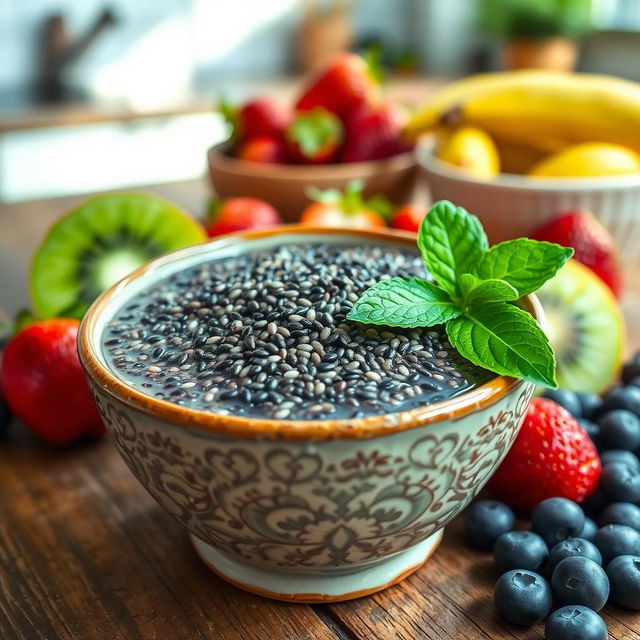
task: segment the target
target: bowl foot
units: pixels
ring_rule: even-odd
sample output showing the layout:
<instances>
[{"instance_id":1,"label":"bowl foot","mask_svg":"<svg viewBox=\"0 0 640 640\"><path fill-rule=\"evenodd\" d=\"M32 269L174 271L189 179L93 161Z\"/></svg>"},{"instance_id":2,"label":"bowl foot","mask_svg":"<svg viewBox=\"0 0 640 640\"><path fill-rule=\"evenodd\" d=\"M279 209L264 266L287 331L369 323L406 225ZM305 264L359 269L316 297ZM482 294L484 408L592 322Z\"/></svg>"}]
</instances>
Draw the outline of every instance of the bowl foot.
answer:
<instances>
[{"instance_id":1,"label":"bowl foot","mask_svg":"<svg viewBox=\"0 0 640 640\"><path fill-rule=\"evenodd\" d=\"M401 581L422 566L431 556L441 542L443 530L440 530L422 542L399 554L372 566L347 574L322 575L312 574L305 575L256 567L234 559L189 533L191 542L196 552L203 562L217 575L236 586L259 595L283 601L311 603L344 601L375 593Z\"/></svg>"}]
</instances>

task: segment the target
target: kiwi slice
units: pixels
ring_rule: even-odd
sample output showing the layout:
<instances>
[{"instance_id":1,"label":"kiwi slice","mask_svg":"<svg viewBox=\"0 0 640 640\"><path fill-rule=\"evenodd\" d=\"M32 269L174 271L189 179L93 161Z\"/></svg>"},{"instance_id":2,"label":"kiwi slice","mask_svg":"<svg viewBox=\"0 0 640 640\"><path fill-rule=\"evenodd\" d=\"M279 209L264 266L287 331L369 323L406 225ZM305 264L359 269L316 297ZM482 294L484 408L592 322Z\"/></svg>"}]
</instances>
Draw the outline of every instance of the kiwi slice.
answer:
<instances>
[{"instance_id":1,"label":"kiwi slice","mask_svg":"<svg viewBox=\"0 0 640 640\"><path fill-rule=\"evenodd\" d=\"M120 193L96 197L83 204L56 222L34 255L31 271L31 292L35 313L42 318L60 316L81 318L97 296L125 276L151 259L164 253L202 242L207 238L206 233L201 224L176 207L158 198L143 194Z\"/></svg>"},{"instance_id":2,"label":"kiwi slice","mask_svg":"<svg viewBox=\"0 0 640 640\"><path fill-rule=\"evenodd\" d=\"M624 344L624 322L619 305L608 287L589 269L575 260L570 260L560 271L537 292L544 309L547 321L547 334L556 355L559 386L577 391L602 392L616 379L622 359Z\"/></svg>"}]
</instances>

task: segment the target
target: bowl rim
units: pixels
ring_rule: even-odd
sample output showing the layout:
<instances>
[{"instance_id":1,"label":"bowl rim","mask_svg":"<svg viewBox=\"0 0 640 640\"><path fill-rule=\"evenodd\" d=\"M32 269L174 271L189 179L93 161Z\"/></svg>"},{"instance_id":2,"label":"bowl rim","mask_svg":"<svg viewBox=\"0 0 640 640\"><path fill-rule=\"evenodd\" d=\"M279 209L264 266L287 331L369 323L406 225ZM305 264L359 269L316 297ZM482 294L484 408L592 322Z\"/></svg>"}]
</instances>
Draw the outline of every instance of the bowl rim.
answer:
<instances>
[{"instance_id":1,"label":"bowl rim","mask_svg":"<svg viewBox=\"0 0 640 640\"><path fill-rule=\"evenodd\" d=\"M392 434L447 420L457 420L497 402L526 383L522 380L506 376L498 376L468 392L440 402L414 409L353 419L297 420L281 420L225 415L185 407L152 397L126 384L100 362L95 352L101 352L101 340L97 333L98 321L104 309L133 282L148 275L158 267L206 252L213 246L228 246L237 239L252 241L273 236L301 235L320 236L350 235L357 238L415 247L415 235L411 233L292 225L287 225L264 230L228 234L204 243L166 254L143 265L99 296L84 316L78 333L78 349L82 366L94 385L110 394L131 408L179 427L200 429L212 433L249 439L309 440L313 441L343 439L347 440L366 439ZM544 322L543 309L534 294L523 298L524 304L538 322Z\"/></svg>"},{"instance_id":2,"label":"bowl rim","mask_svg":"<svg viewBox=\"0 0 640 640\"><path fill-rule=\"evenodd\" d=\"M417 166L416 148L386 158L368 161L337 164L274 164L246 161L229 155L223 152L229 147L229 142L225 141L210 147L207 151L208 164L210 169L219 170L238 175L253 176L264 178L306 180L322 180L351 179L361 177L365 174L387 171L407 169Z\"/></svg>"},{"instance_id":3,"label":"bowl rim","mask_svg":"<svg viewBox=\"0 0 640 640\"><path fill-rule=\"evenodd\" d=\"M640 189L640 174L629 174L613 176L591 177L560 177L556 178L544 177L531 177L519 174L499 173L494 179L484 179L470 175L435 157L433 151L434 143L421 141L416 147L416 159L418 166L427 172L447 179L487 188L506 189L516 189L525 191L556 192L579 191L595 192L610 191L614 189Z\"/></svg>"}]
</instances>

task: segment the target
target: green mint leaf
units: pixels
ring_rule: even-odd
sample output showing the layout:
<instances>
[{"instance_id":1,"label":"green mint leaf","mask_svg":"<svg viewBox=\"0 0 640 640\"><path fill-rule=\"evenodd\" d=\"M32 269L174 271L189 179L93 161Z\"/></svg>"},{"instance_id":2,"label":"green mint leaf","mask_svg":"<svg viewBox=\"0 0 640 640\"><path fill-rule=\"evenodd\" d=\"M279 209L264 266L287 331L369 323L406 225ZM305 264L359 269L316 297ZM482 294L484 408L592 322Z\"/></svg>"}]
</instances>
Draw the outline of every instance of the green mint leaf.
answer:
<instances>
[{"instance_id":1,"label":"green mint leaf","mask_svg":"<svg viewBox=\"0 0 640 640\"><path fill-rule=\"evenodd\" d=\"M431 326L444 323L459 316L461 312L448 294L433 284L417 278L392 278L378 282L363 293L347 316L347 319L364 323L409 328Z\"/></svg>"},{"instance_id":2,"label":"green mint leaf","mask_svg":"<svg viewBox=\"0 0 640 640\"><path fill-rule=\"evenodd\" d=\"M450 202L445 200L434 203L421 225L418 237L418 245L427 268L438 284L451 295L459 294L458 277L464 273L472 273L472 267L488 247L487 237L479 220L461 207L457 207Z\"/></svg>"},{"instance_id":3,"label":"green mint leaf","mask_svg":"<svg viewBox=\"0 0 640 640\"><path fill-rule=\"evenodd\" d=\"M461 355L477 365L499 374L512 376L549 387L557 388L555 358L547 338L532 316L528 312L506 303L481 304L469 310L462 316L447 323L446 328L449 339L452 345Z\"/></svg>"},{"instance_id":4,"label":"green mint leaf","mask_svg":"<svg viewBox=\"0 0 640 640\"><path fill-rule=\"evenodd\" d=\"M553 243L537 241L525 238L520 238L495 245L482 255L470 271L482 280L493 279L504 280L516 288L520 297L533 292L554 275L574 253L573 249L567 248Z\"/></svg>"},{"instance_id":5,"label":"green mint leaf","mask_svg":"<svg viewBox=\"0 0 640 640\"><path fill-rule=\"evenodd\" d=\"M462 297L466 306L472 306L481 303L514 301L520 297L517 290L510 284L504 280L496 279L481 280L472 274L462 274L459 279L459 283Z\"/></svg>"}]
</instances>

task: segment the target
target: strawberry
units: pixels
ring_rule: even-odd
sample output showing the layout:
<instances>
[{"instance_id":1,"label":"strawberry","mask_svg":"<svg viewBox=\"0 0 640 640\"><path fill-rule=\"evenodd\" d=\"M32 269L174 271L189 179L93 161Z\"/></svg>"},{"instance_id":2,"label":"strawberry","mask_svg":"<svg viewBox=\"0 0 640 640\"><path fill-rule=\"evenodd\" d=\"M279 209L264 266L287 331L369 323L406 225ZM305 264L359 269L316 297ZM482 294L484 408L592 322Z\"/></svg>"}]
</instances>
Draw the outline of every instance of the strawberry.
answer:
<instances>
[{"instance_id":1,"label":"strawberry","mask_svg":"<svg viewBox=\"0 0 640 640\"><path fill-rule=\"evenodd\" d=\"M287 162L286 146L280 139L268 136L258 136L240 143L235 152L236 157L245 161L254 162L259 162L273 164L283 164Z\"/></svg>"},{"instance_id":2,"label":"strawberry","mask_svg":"<svg viewBox=\"0 0 640 640\"><path fill-rule=\"evenodd\" d=\"M20 331L7 343L0 365L0 387L7 403L15 415L45 442L56 445L68 444L86 436L100 437L105 431L88 386L77 352L77 335L80 321L73 319L56 318L37 322Z\"/></svg>"},{"instance_id":3,"label":"strawberry","mask_svg":"<svg viewBox=\"0 0 640 640\"><path fill-rule=\"evenodd\" d=\"M579 503L597 489L601 471L601 465L595 445L575 418L563 407L551 400L544 398L535 398L532 402L521 429L510 451L490 481L489 487L496 496L511 506L529 512L541 501L551 497L563 497Z\"/></svg>"},{"instance_id":4,"label":"strawberry","mask_svg":"<svg viewBox=\"0 0 640 640\"><path fill-rule=\"evenodd\" d=\"M310 190L311 195L316 201L305 208L302 213L300 223L306 225L355 228L378 228L386 226L385 219L380 210L389 207L386 200L379 198L375 198L365 201L362 196L362 184L358 181L351 181L343 193L333 189L322 191Z\"/></svg>"},{"instance_id":5,"label":"strawberry","mask_svg":"<svg viewBox=\"0 0 640 640\"><path fill-rule=\"evenodd\" d=\"M547 224L539 228L532 234L531 238L552 242L574 248L575 252L574 259L588 267L608 285L616 297L620 297L622 289L622 272L614 240L609 233L591 213L579 210L572 210L564 213Z\"/></svg>"},{"instance_id":6,"label":"strawberry","mask_svg":"<svg viewBox=\"0 0 640 640\"><path fill-rule=\"evenodd\" d=\"M349 112L369 102L374 98L377 91L377 85L366 61L358 55L351 53L344 53L335 57L326 65L319 69L306 85L302 94L298 99L295 106L296 110L308 110L320 106L340 116L344 116Z\"/></svg>"},{"instance_id":7,"label":"strawberry","mask_svg":"<svg viewBox=\"0 0 640 640\"><path fill-rule=\"evenodd\" d=\"M322 107L317 107L308 111L300 111L296 113L291 124L286 130L285 135L291 157L298 162L316 164L330 163L336 156L343 139L344 133L341 120L334 114Z\"/></svg>"},{"instance_id":8,"label":"strawberry","mask_svg":"<svg viewBox=\"0 0 640 640\"><path fill-rule=\"evenodd\" d=\"M277 138L281 137L289 123L291 115L289 108L267 97L262 97L251 100L238 108L222 102L220 106L220 110L227 121L233 128L232 139L236 141L243 141L260 136L265 136Z\"/></svg>"},{"instance_id":9,"label":"strawberry","mask_svg":"<svg viewBox=\"0 0 640 640\"><path fill-rule=\"evenodd\" d=\"M416 233L418 232L421 224L426 214L425 207L413 204L409 204L400 208L396 211L391 223L392 228Z\"/></svg>"},{"instance_id":10,"label":"strawberry","mask_svg":"<svg viewBox=\"0 0 640 640\"><path fill-rule=\"evenodd\" d=\"M392 156L411 149L410 145L402 140L401 133L407 121L407 112L397 104L385 103L375 107L366 106L350 113L345 119L345 143L339 160L344 163L376 160Z\"/></svg>"},{"instance_id":11,"label":"strawberry","mask_svg":"<svg viewBox=\"0 0 640 640\"><path fill-rule=\"evenodd\" d=\"M208 235L212 237L243 230L268 228L280 224L282 220L274 207L265 201L253 198L241 197L218 202L212 202L210 206L209 221L206 227Z\"/></svg>"}]
</instances>

